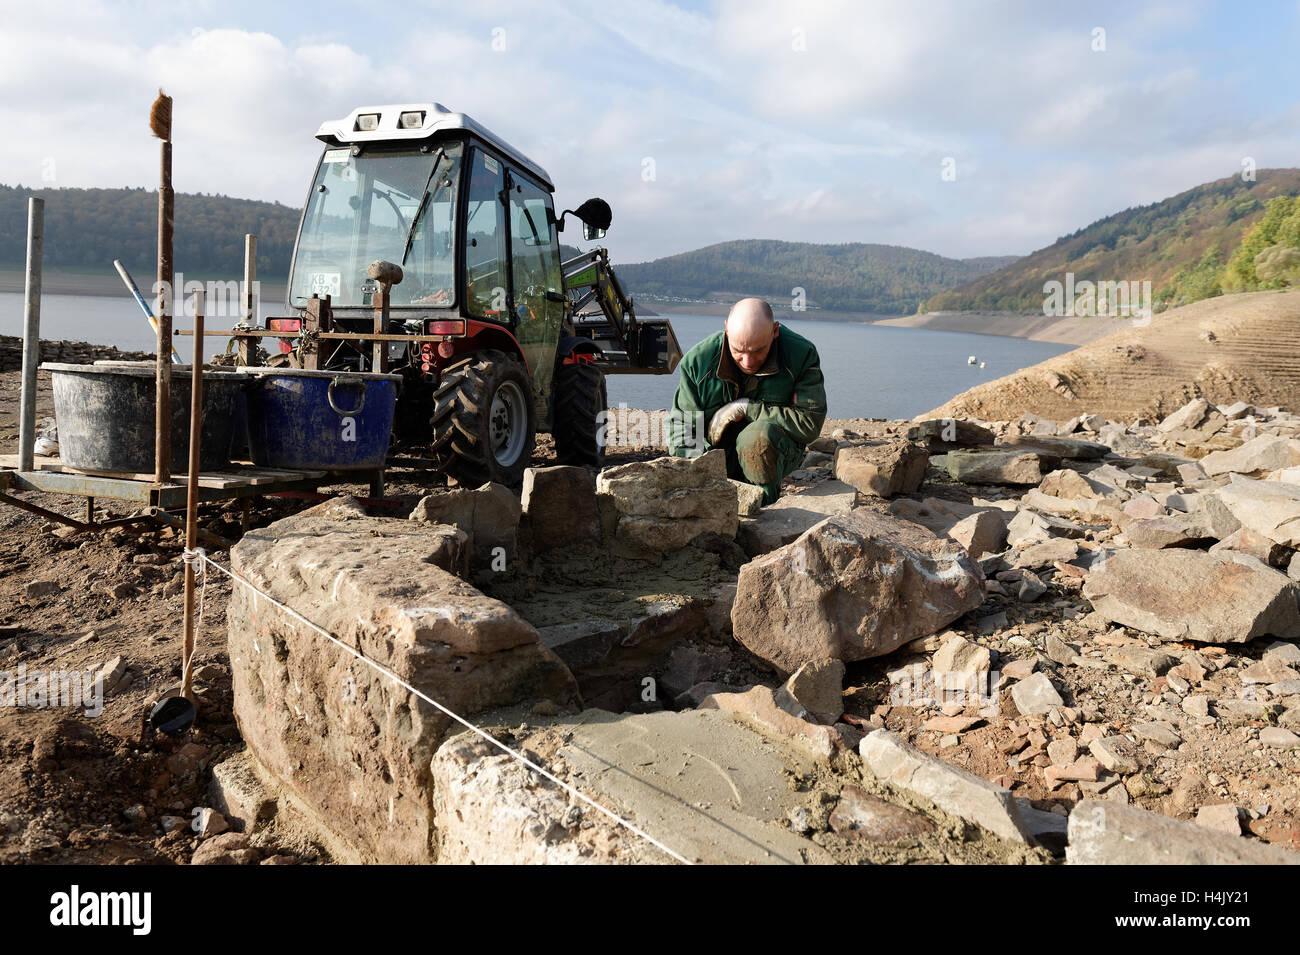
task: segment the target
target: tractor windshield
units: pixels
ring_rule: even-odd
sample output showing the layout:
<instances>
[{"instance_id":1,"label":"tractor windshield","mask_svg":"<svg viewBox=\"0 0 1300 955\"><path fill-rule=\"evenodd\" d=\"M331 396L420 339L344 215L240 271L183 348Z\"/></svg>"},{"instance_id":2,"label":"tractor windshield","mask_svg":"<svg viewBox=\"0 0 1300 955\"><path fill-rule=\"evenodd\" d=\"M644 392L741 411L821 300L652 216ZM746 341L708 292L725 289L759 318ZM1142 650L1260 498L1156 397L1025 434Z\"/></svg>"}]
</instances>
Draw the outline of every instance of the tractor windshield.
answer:
<instances>
[{"instance_id":1,"label":"tractor windshield","mask_svg":"<svg viewBox=\"0 0 1300 955\"><path fill-rule=\"evenodd\" d=\"M391 290L391 306L447 307L455 304L455 205L462 147L460 143L448 143L427 153L416 147L368 147L357 157L348 146L325 150L305 212L290 284L290 305L304 307L311 295L331 295L334 307L371 306L374 283L366 279L366 266L379 259L403 265L404 278Z\"/></svg>"}]
</instances>

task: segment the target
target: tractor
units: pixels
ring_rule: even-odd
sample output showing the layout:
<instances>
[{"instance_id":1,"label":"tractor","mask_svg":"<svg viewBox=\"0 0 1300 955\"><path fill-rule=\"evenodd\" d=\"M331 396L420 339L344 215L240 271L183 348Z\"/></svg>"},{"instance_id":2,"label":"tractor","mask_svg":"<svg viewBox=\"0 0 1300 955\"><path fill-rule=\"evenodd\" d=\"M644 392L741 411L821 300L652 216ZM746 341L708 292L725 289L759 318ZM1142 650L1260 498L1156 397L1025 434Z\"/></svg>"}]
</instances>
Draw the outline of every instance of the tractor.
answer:
<instances>
[{"instance_id":1,"label":"tractor","mask_svg":"<svg viewBox=\"0 0 1300 955\"><path fill-rule=\"evenodd\" d=\"M551 434L558 463L601 468L605 454L598 423L607 406L605 375L617 373L671 374L682 354L666 319L638 319L602 247L563 259L559 239L569 215L581 221L586 242L603 238L613 216L607 203L596 197L556 216L551 178L542 167L468 116L433 102L361 107L342 120L323 123L315 136L325 143L305 204L291 266L287 303L293 317L268 320L270 330L285 333L274 363L321 370L397 373L403 377L392 436L394 450L423 448L434 466L468 487L491 481L519 485L540 431Z\"/></svg>"}]
</instances>

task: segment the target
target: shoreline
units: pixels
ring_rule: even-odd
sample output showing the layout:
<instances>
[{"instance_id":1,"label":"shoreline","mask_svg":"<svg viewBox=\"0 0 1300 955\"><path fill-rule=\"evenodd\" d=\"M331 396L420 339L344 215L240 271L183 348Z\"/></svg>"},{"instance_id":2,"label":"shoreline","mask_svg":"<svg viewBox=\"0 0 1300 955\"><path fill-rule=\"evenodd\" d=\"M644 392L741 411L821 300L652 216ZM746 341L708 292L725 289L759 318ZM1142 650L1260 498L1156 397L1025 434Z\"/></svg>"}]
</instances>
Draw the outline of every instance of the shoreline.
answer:
<instances>
[{"instance_id":1,"label":"shoreline","mask_svg":"<svg viewBox=\"0 0 1300 955\"><path fill-rule=\"evenodd\" d=\"M777 321L797 319L818 322L863 324L957 332L1079 346L1118 331L1129 325L1127 319L1056 318L1033 314L994 312L939 312L923 315L895 316L864 312L819 310L800 312L776 308ZM42 289L44 294L107 297L127 297L126 289L117 274L110 268L106 272L51 269L43 272ZM666 303L645 299L642 315L669 317L678 314L726 316L730 306L722 303ZM25 276L22 270L0 269L0 293L24 293ZM263 288L263 301L279 303L284 298L285 282L260 280ZM226 281L240 278L193 275L186 278L200 281L219 280ZM146 275L135 278L146 293Z\"/></svg>"},{"instance_id":2,"label":"shoreline","mask_svg":"<svg viewBox=\"0 0 1300 955\"><path fill-rule=\"evenodd\" d=\"M1067 317L1054 317L1035 314L996 312L938 312L927 314L875 320L868 323L885 326L913 328L1015 338L1067 345L1079 346L1107 336L1131 326L1131 320L1123 318ZM974 322L980 322L980 328L969 327Z\"/></svg>"},{"instance_id":3,"label":"shoreline","mask_svg":"<svg viewBox=\"0 0 1300 955\"><path fill-rule=\"evenodd\" d=\"M71 295L112 298L124 297L130 302L130 293L110 263L106 271L73 271L57 269L45 269L42 275L42 295ZM25 290L25 274L22 269L0 269L0 293L24 294ZM273 281L258 279L261 289L275 292L274 300L280 302L288 282L278 279ZM241 281L243 275L223 276L204 274L186 274L181 270L187 281ZM154 279L154 273L132 274L142 291L148 298Z\"/></svg>"},{"instance_id":4,"label":"shoreline","mask_svg":"<svg viewBox=\"0 0 1300 955\"><path fill-rule=\"evenodd\" d=\"M1128 319L1062 318L1007 312L939 312L922 315L897 316L866 312L823 310L794 312L787 308L775 307L774 312L778 321L799 320L912 328L968 333L996 337L1016 338L1064 345L1079 346L1114 333L1130 325ZM681 314L726 317L730 306L723 303L663 303L646 298L646 302L654 314L666 317ZM979 322L980 328L970 328L972 322Z\"/></svg>"}]
</instances>

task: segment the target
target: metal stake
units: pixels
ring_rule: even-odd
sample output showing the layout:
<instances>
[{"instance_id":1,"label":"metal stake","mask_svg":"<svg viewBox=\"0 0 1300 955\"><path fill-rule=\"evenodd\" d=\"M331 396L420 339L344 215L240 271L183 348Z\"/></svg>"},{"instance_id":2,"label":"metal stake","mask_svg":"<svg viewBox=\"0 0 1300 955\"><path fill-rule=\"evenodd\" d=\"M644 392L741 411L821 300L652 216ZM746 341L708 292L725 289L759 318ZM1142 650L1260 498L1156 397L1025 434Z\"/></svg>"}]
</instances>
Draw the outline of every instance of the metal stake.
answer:
<instances>
[{"instance_id":1,"label":"metal stake","mask_svg":"<svg viewBox=\"0 0 1300 955\"><path fill-rule=\"evenodd\" d=\"M199 290L194 293L195 322L194 327L194 353L192 366L186 533L186 550L192 553L197 545L197 515L198 505L203 386L204 320L204 292ZM195 601L195 569L193 560L186 560L184 574L184 639L181 695L194 702L192 686L192 663L195 646L194 605Z\"/></svg>"},{"instance_id":2,"label":"metal stake","mask_svg":"<svg viewBox=\"0 0 1300 955\"><path fill-rule=\"evenodd\" d=\"M24 314L24 331L20 407L19 471L34 470L35 413L36 409L37 369L40 359L40 338L39 334L42 278L44 199L30 196Z\"/></svg>"}]
</instances>

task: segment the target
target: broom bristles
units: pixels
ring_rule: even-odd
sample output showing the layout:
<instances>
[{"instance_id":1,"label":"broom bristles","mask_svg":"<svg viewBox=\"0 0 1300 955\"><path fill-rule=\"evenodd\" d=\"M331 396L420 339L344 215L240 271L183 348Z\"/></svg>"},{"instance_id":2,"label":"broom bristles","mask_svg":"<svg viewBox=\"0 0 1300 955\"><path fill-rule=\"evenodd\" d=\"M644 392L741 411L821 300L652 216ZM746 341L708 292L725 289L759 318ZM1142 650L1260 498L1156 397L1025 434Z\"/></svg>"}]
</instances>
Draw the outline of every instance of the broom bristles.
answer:
<instances>
[{"instance_id":1,"label":"broom bristles","mask_svg":"<svg viewBox=\"0 0 1300 955\"><path fill-rule=\"evenodd\" d=\"M152 105L150 113L150 125L153 135L162 140L169 141L171 134L172 98L164 93L160 87L158 97Z\"/></svg>"}]
</instances>

